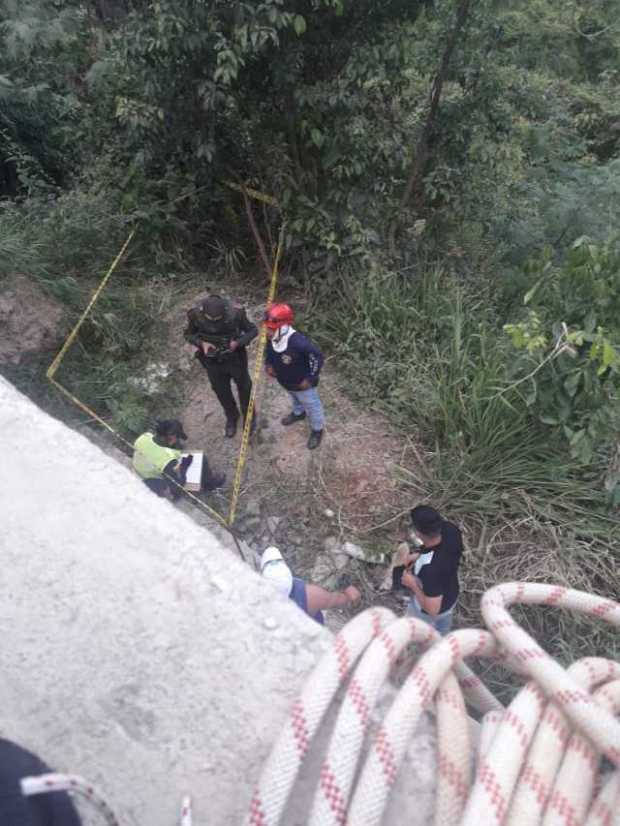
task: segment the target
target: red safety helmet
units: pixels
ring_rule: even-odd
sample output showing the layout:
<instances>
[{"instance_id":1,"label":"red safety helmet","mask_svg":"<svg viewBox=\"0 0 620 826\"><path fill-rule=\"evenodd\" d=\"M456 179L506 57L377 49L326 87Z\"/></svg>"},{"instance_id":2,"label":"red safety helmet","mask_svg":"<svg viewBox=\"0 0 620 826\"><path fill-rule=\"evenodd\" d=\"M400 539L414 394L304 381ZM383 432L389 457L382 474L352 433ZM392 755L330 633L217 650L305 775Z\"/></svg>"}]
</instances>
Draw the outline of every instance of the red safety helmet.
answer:
<instances>
[{"instance_id":1,"label":"red safety helmet","mask_svg":"<svg viewBox=\"0 0 620 826\"><path fill-rule=\"evenodd\" d=\"M294 312L289 305L281 303L275 303L266 312L264 316L264 322L267 328L273 330L277 330L283 326L288 325L292 325L294 320Z\"/></svg>"}]
</instances>

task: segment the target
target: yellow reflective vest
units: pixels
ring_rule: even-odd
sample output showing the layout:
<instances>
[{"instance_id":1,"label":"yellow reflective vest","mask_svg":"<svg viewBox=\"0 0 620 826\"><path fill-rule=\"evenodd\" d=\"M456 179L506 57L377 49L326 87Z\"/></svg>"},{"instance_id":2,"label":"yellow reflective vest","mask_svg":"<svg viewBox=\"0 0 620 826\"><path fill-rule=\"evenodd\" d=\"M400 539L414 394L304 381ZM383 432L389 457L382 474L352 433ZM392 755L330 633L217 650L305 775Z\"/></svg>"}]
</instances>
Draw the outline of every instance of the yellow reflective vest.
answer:
<instances>
[{"instance_id":1,"label":"yellow reflective vest","mask_svg":"<svg viewBox=\"0 0 620 826\"><path fill-rule=\"evenodd\" d=\"M137 473L144 479L163 478L163 472L166 466L173 460L178 462L183 455L181 450L160 445L155 442L153 433L147 432L138 437L134 444L133 466Z\"/></svg>"}]
</instances>

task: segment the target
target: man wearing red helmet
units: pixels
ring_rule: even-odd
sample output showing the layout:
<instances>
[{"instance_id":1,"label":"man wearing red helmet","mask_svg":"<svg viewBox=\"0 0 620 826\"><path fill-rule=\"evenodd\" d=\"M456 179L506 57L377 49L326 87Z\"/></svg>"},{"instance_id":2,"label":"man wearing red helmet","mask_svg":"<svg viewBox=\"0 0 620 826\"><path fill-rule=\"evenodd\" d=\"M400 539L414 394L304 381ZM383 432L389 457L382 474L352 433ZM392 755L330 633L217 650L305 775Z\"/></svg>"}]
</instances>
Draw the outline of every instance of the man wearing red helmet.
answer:
<instances>
[{"instance_id":1,"label":"man wearing red helmet","mask_svg":"<svg viewBox=\"0 0 620 826\"><path fill-rule=\"evenodd\" d=\"M276 378L282 387L288 391L293 404L292 411L282 419L282 424L288 426L309 417L311 431L307 446L311 450L319 446L323 435L324 419L324 412L317 388L320 372L324 359L320 350L310 339L293 328L294 312L288 304L273 304L265 314L264 322L268 339L266 353L266 370L269 375Z\"/></svg>"}]
</instances>

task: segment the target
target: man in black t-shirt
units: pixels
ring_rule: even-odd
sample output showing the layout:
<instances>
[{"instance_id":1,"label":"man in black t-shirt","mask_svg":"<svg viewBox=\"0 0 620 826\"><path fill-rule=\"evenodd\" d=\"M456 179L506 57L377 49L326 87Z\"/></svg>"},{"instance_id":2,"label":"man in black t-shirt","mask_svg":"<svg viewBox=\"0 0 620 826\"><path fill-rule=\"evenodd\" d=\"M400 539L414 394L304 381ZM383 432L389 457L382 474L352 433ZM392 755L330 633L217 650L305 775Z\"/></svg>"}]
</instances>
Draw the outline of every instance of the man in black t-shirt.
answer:
<instances>
[{"instance_id":1,"label":"man in black t-shirt","mask_svg":"<svg viewBox=\"0 0 620 826\"><path fill-rule=\"evenodd\" d=\"M459 593L458 569L463 549L461 532L455 525L443 519L437 511L429 506L417 506L411 512L411 520L414 535L421 544L418 550L410 555L409 565L402 575L402 584L414 593L406 610L407 615L419 618L430 624L443 636L451 630L454 609Z\"/></svg>"}]
</instances>

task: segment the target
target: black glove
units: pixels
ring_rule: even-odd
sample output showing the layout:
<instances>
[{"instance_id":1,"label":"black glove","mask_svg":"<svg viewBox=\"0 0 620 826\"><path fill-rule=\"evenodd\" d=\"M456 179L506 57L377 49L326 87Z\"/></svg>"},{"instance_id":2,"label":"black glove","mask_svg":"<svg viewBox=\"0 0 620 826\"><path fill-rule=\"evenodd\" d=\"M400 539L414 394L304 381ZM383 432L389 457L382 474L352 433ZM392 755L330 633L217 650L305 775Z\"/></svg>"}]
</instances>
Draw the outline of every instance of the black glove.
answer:
<instances>
[{"instance_id":1,"label":"black glove","mask_svg":"<svg viewBox=\"0 0 620 826\"><path fill-rule=\"evenodd\" d=\"M192 463L194 458L191 454L184 457L183 458L180 463L180 468L183 470L187 470Z\"/></svg>"}]
</instances>

